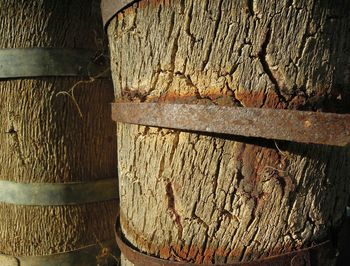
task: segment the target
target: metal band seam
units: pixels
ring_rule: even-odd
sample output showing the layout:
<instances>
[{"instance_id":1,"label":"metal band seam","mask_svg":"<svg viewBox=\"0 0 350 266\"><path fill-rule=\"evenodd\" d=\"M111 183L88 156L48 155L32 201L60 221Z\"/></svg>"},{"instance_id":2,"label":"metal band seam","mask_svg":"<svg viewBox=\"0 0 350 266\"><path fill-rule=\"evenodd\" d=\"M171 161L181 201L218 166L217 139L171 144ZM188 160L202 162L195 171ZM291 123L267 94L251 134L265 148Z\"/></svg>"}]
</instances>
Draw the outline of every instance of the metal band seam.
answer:
<instances>
[{"instance_id":1,"label":"metal band seam","mask_svg":"<svg viewBox=\"0 0 350 266\"><path fill-rule=\"evenodd\" d=\"M103 24L105 29L106 30L110 21L112 20L117 13L122 11L126 8L134 3L141 1L139 0L102 0L101 3L101 8Z\"/></svg>"}]
</instances>

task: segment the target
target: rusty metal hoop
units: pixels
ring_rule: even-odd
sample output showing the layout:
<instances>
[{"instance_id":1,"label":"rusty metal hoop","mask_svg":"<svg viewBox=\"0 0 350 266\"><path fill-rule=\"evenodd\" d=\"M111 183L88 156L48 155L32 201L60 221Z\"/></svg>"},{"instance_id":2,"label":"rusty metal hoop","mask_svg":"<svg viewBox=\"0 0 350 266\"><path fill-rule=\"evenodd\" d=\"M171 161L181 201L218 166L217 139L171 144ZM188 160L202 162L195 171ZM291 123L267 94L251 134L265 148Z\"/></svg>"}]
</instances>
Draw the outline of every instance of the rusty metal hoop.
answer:
<instances>
[{"instance_id":1,"label":"rusty metal hoop","mask_svg":"<svg viewBox=\"0 0 350 266\"><path fill-rule=\"evenodd\" d=\"M272 256L262 259L249 262L241 262L226 264L199 264L186 262L166 260L145 254L133 248L123 240L119 219L119 217L117 217L115 232L116 240L118 246L122 254L132 263L137 266L177 266L181 265L198 266L277 266L281 265L300 266L305 266L318 265L319 260L324 257L329 257L332 259L328 251L333 250L331 241L326 241L308 248L302 249L276 256Z\"/></svg>"},{"instance_id":2,"label":"rusty metal hoop","mask_svg":"<svg viewBox=\"0 0 350 266\"><path fill-rule=\"evenodd\" d=\"M236 135L248 137L259 137L269 139L284 140L305 143L309 143L338 146L346 146L350 144L350 114L342 114L276 109L248 108L211 105L177 104L153 103L130 103L120 102L112 104L112 117L114 121L133 124L183 130Z\"/></svg>"}]
</instances>

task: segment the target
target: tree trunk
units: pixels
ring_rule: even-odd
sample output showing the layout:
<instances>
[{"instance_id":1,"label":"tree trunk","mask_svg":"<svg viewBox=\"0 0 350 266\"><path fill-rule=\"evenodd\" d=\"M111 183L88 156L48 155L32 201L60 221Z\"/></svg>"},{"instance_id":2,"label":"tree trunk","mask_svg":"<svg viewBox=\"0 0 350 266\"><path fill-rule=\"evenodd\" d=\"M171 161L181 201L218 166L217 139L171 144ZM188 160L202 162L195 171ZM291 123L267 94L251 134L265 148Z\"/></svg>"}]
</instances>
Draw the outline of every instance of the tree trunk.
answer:
<instances>
[{"instance_id":1,"label":"tree trunk","mask_svg":"<svg viewBox=\"0 0 350 266\"><path fill-rule=\"evenodd\" d=\"M118 144L118 166L120 182L121 225L124 234L131 244L146 253L166 259L206 263L224 263L253 260L282 253L311 245L329 238L343 218L349 192L350 150L346 148L236 137L213 136L119 123L117 128ZM121 12L109 23L108 32L112 62L112 74L116 98L132 101L209 104L248 107L293 109L349 113L350 25L347 15L348 1L272 1L188 0L161 1L143 0Z\"/></svg>"},{"instance_id":2,"label":"tree trunk","mask_svg":"<svg viewBox=\"0 0 350 266\"><path fill-rule=\"evenodd\" d=\"M113 100L113 91L111 82L105 79L78 85L75 89L75 97L82 114L81 118L75 103L66 95L57 93L68 91L79 81L87 78L77 77L43 77L41 78L10 79L0 80L0 119L2 126L0 137L1 148L0 153L0 179L24 183L59 183L89 181L116 177L116 149L115 126L111 120L109 103ZM116 200L65 206L25 206L0 203L0 253L18 256L46 255L74 250L90 245L113 239L113 227L117 206ZM28 1L0 1L0 48L48 47L63 48L82 48L102 51L102 25L99 13L99 1L44 1L40 0Z\"/></svg>"}]
</instances>

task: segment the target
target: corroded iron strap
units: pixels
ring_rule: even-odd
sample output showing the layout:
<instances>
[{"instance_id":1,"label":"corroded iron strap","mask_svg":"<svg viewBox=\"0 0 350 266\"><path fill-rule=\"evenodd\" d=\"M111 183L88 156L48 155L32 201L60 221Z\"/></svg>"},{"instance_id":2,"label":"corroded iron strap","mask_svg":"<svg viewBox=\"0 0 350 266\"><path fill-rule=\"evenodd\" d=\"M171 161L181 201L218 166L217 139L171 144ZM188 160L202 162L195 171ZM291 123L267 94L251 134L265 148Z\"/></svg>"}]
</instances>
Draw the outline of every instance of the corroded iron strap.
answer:
<instances>
[{"instance_id":1,"label":"corroded iron strap","mask_svg":"<svg viewBox=\"0 0 350 266\"><path fill-rule=\"evenodd\" d=\"M122 254L131 262L136 266L177 266L181 265L200 266L278 266L302 266L321 265L320 262L324 263L329 260L333 260L335 252L330 241L326 241L312 247L298 250L293 252L285 253L281 255L269 257L249 262L241 262L225 264L200 264L185 262L171 261L144 254L133 248L124 242L120 226L119 220L118 218L116 225L116 238L117 244Z\"/></svg>"},{"instance_id":2,"label":"corroded iron strap","mask_svg":"<svg viewBox=\"0 0 350 266\"><path fill-rule=\"evenodd\" d=\"M125 8L133 3L140 1L141 0L101 0L101 8L103 24L105 28L109 22L117 13L121 11Z\"/></svg>"},{"instance_id":3,"label":"corroded iron strap","mask_svg":"<svg viewBox=\"0 0 350 266\"><path fill-rule=\"evenodd\" d=\"M116 245L114 240L112 241L107 241L100 244L95 244L84 247L79 249L66 252L47 255L37 256L15 256L0 254L0 265L13 266L73 266L93 266L100 265L97 258L102 256L101 260L102 259L111 263L107 265L111 265L115 260L110 254L116 253Z\"/></svg>"},{"instance_id":4,"label":"corroded iron strap","mask_svg":"<svg viewBox=\"0 0 350 266\"><path fill-rule=\"evenodd\" d=\"M44 206L68 205L89 203L116 199L118 198L117 187L117 179L102 179L100 180L87 182L65 183L19 183L10 181L0 180L0 202L19 205Z\"/></svg>"},{"instance_id":5,"label":"corroded iron strap","mask_svg":"<svg viewBox=\"0 0 350 266\"><path fill-rule=\"evenodd\" d=\"M52 48L10 48L8 49L0 49L0 79L17 78L49 77L50 76L68 76L91 77L105 77L109 75L109 69L108 62L100 56L96 55L96 51L84 49Z\"/></svg>"},{"instance_id":6,"label":"corroded iron strap","mask_svg":"<svg viewBox=\"0 0 350 266\"><path fill-rule=\"evenodd\" d=\"M150 126L184 130L216 133L237 135L249 137L257 137L298 142L330 145L339 146L345 146L350 144L350 114L340 114L289 110L273 109L230 107L211 105L174 104L154 103L114 103L112 106L112 116L113 120L120 122Z\"/></svg>"}]
</instances>

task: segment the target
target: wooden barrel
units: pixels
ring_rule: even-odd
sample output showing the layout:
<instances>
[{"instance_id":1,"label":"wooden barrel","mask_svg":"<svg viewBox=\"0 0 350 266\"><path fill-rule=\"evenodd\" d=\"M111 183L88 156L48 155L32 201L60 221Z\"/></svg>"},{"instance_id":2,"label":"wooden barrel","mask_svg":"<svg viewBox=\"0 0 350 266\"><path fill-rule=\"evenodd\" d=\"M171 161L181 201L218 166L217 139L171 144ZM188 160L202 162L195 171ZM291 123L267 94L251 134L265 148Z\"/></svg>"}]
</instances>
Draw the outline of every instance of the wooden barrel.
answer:
<instances>
[{"instance_id":1,"label":"wooden barrel","mask_svg":"<svg viewBox=\"0 0 350 266\"><path fill-rule=\"evenodd\" d=\"M342 222L349 193L350 151L348 147L285 141L229 135L201 133L122 123L117 123L117 130L120 207L120 223L124 242L136 251L125 257L134 262L145 256L137 252L172 261L199 263L226 263L247 262L279 255L310 247L332 238L333 233ZM189 0L160 1L142 0L127 6L120 6L113 11L121 10L108 22L107 26L111 55L111 66L116 102L133 103L138 109L123 120L138 124L145 119L154 125L168 117L168 127L176 127L172 122L181 123L185 127L187 121L203 121L212 105L217 109L258 108L254 112L263 114L265 109L299 110L298 112L284 111L283 114L303 114L302 110L322 112L346 113L341 117L348 120L350 109L349 79L350 59L349 21L346 13L349 7L348 1L276 1L272 5L271 1ZM316 257L309 250L296 252L303 257L298 262L318 262L314 265L332 265L335 255L318 250ZM165 110L164 103L184 114L175 104L184 104L188 113L180 120L156 110ZM145 106L153 110L152 117L147 119L138 106ZM295 262L299 257L291 256L283 265L310 265ZM303 120L303 127L309 127L318 121ZM203 131L216 131L208 127L216 121L209 121ZM323 132L319 131L310 135L307 142ZM272 132L277 125L275 121L270 120ZM190 109L188 104L205 106ZM300 121L287 120L291 125ZM325 258L314 259L322 253ZM252 120L241 124L258 123Z\"/></svg>"},{"instance_id":2,"label":"wooden barrel","mask_svg":"<svg viewBox=\"0 0 350 266\"><path fill-rule=\"evenodd\" d=\"M114 99L111 79L104 78L108 65L103 54L103 32L99 6L99 1L91 0L44 1L40 0L26 1L0 0L0 119L2 127L0 138L0 265L104 265L115 262L111 252L114 241L113 227L117 210L116 149L115 125L110 118L110 103Z\"/></svg>"}]
</instances>

